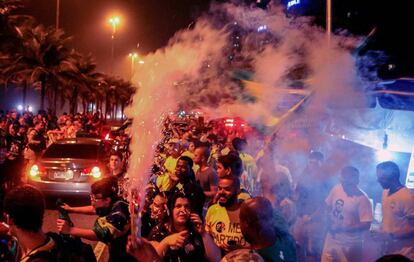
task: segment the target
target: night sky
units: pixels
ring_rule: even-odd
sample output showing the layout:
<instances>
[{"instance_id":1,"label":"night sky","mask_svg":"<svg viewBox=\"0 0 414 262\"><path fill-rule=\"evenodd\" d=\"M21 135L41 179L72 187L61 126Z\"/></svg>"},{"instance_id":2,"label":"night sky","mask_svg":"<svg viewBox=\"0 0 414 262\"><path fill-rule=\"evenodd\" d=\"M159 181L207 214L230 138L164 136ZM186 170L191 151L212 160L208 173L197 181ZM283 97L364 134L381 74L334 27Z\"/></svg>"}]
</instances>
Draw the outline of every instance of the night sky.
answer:
<instances>
[{"instance_id":1,"label":"night sky","mask_svg":"<svg viewBox=\"0 0 414 262\"><path fill-rule=\"evenodd\" d=\"M113 14L120 14L122 18L116 41L116 60L121 60L134 50L144 54L157 49L165 45L170 37L178 30L186 27L203 11L208 9L209 0L164 0L160 1L132 0L60 0L60 27L69 35L73 36L73 46L84 54L91 53L96 57L100 70L109 71L111 51L111 34L112 30L108 22L109 17ZM24 12L33 15L40 22L45 25L55 25L56 0L28 0Z\"/></svg>"},{"instance_id":2,"label":"night sky","mask_svg":"<svg viewBox=\"0 0 414 262\"><path fill-rule=\"evenodd\" d=\"M100 70L108 72L111 52L111 29L107 20L111 14L119 14L123 16L116 40L116 61L126 61L128 53L134 51L144 54L165 46L168 40L177 30L185 28L203 12L207 10L211 0L161 0L157 1L139 0L60 0L61 8L60 27L69 35L74 37L72 43L74 47L83 53L91 53L96 57ZM411 74L414 58L414 53L412 49L414 42L410 36L414 18L406 3L385 1L363 0L332 0L334 8L333 29L340 27L346 28L357 34L367 34L373 27L377 27L377 33L366 48L385 50L392 62L400 64L401 74ZM40 23L51 26L55 25L56 0L26 0L26 9L22 12L35 16ZM320 25L324 25L324 11L325 0L302 0L302 3L306 3L307 14L319 16L316 20Z\"/></svg>"}]
</instances>

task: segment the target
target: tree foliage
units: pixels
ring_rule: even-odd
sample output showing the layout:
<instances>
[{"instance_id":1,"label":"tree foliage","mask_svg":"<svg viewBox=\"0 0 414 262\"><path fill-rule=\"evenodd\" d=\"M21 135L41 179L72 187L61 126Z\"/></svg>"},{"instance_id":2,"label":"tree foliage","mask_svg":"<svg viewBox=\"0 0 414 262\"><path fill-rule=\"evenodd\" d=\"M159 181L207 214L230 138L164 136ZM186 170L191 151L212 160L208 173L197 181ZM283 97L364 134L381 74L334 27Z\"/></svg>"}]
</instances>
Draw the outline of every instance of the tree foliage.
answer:
<instances>
[{"instance_id":1,"label":"tree foliage","mask_svg":"<svg viewBox=\"0 0 414 262\"><path fill-rule=\"evenodd\" d=\"M131 83L118 78L111 77L97 71L97 65L91 54L84 55L69 47L72 37L66 35L63 30L44 26L36 22L34 18L28 15L16 14L16 10L22 7L22 2L18 0L2 0L0 4L0 84L7 88L22 88L23 105L26 103L26 95L28 88L40 90L40 108L45 110L45 99L49 100L48 109L56 113L58 101L62 107L69 102L71 113L77 113L79 104L83 105L83 111L87 111L87 105L92 103L96 105L96 109L102 112L103 106L108 114L114 116L114 109L121 108L128 104L135 89Z\"/></svg>"}]
</instances>

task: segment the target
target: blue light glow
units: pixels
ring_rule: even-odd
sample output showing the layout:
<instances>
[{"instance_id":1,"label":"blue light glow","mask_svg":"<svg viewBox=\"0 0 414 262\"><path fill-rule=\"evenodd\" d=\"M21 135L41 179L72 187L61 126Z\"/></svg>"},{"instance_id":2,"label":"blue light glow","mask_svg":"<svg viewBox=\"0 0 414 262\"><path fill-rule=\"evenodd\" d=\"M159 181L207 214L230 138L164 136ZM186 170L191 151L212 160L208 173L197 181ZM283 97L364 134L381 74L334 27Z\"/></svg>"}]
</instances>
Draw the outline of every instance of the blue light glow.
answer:
<instances>
[{"instance_id":1,"label":"blue light glow","mask_svg":"<svg viewBox=\"0 0 414 262\"><path fill-rule=\"evenodd\" d=\"M268 30L267 29L267 25L262 25L257 28L257 32L260 32Z\"/></svg>"},{"instance_id":2,"label":"blue light glow","mask_svg":"<svg viewBox=\"0 0 414 262\"><path fill-rule=\"evenodd\" d=\"M287 5L287 9L289 9L293 6L298 5L300 4L300 0L290 0L292 1L288 1Z\"/></svg>"}]
</instances>

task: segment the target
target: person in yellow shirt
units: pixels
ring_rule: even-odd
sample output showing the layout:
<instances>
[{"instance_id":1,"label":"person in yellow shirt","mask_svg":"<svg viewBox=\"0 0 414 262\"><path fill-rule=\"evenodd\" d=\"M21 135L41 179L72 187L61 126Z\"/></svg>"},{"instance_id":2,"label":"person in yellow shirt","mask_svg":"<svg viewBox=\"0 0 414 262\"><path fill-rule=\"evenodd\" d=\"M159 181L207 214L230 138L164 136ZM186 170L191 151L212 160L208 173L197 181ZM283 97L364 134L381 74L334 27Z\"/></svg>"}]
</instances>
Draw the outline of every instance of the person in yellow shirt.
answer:
<instances>
[{"instance_id":1,"label":"person in yellow shirt","mask_svg":"<svg viewBox=\"0 0 414 262\"><path fill-rule=\"evenodd\" d=\"M382 196L383 218L383 235L385 238L387 245L386 254L398 254L403 255L414 261L414 193L400 183L400 171L398 165L390 161L379 163L376 169L378 181L384 189Z\"/></svg>"},{"instance_id":2,"label":"person in yellow shirt","mask_svg":"<svg viewBox=\"0 0 414 262\"><path fill-rule=\"evenodd\" d=\"M195 145L194 141L189 141L188 143L187 150L186 150L180 155L183 156L187 156L191 158L192 159L194 159Z\"/></svg>"},{"instance_id":3,"label":"person in yellow shirt","mask_svg":"<svg viewBox=\"0 0 414 262\"><path fill-rule=\"evenodd\" d=\"M244 188L248 191L253 193L256 189L256 176L257 168L255 160L251 155L246 152L247 142L245 139L242 139L237 137L232 140L232 145L234 149L238 153L241 160L242 160L244 173L243 171L241 178L241 183Z\"/></svg>"},{"instance_id":4,"label":"person in yellow shirt","mask_svg":"<svg viewBox=\"0 0 414 262\"><path fill-rule=\"evenodd\" d=\"M238 198L238 194L240 191L240 182L238 177L234 176L226 176L219 178L217 198L218 203L211 206L208 210L206 216L206 230L212 237L215 243L221 250L223 254L225 254L233 250L243 248L248 248L250 243L247 243L240 229L240 220L239 215L241 202Z\"/></svg>"},{"instance_id":5,"label":"person in yellow shirt","mask_svg":"<svg viewBox=\"0 0 414 262\"><path fill-rule=\"evenodd\" d=\"M173 185L172 180L178 180L178 179L175 175L175 170L177 162L181 154L180 146L178 142L178 140L174 140L172 139L168 142L168 146L167 149L168 155L164 163L164 168L166 171L165 173L157 177L156 182L157 187L159 188L161 192L165 191L169 191Z\"/></svg>"}]
</instances>

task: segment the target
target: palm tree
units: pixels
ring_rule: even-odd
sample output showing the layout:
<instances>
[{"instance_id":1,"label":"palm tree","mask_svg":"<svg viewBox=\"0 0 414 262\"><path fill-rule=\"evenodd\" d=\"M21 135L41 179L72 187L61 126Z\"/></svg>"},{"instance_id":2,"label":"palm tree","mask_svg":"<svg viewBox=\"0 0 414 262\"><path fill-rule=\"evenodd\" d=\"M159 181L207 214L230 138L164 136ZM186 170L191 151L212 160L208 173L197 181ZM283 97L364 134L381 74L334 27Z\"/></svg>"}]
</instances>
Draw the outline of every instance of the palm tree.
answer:
<instances>
[{"instance_id":1,"label":"palm tree","mask_svg":"<svg viewBox=\"0 0 414 262\"><path fill-rule=\"evenodd\" d=\"M100 84L104 81L105 77L106 76L102 73L96 72L89 72L91 73L87 74L89 83L89 91L88 93L84 93L80 96L82 96L83 104L95 103L97 108L98 110L99 100L105 95L102 89L101 91Z\"/></svg>"},{"instance_id":2,"label":"palm tree","mask_svg":"<svg viewBox=\"0 0 414 262\"><path fill-rule=\"evenodd\" d=\"M127 81L121 81L120 84L116 90L116 105L120 104L121 108L122 115L121 119L123 120L123 115L125 107L131 103L133 94L135 93L136 89L132 84L131 82ZM116 110L117 112L117 107Z\"/></svg>"},{"instance_id":3,"label":"palm tree","mask_svg":"<svg viewBox=\"0 0 414 262\"><path fill-rule=\"evenodd\" d=\"M64 36L64 32L60 29L56 30L52 27L46 28L42 25L38 25L34 27L19 28L22 36L22 48L17 53L8 55L6 66L3 70L3 74L20 76L30 83L40 83L41 97L40 108L44 110L44 100L47 92L53 92L57 90L50 90L51 86L59 85L62 79L61 74L67 74L67 71L76 70L76 66L70 63L73 63L72 54L70 50L65 45L72 38Z\"/></svg>"},{"instance_id":4,"label":"palm tree","mask_svg":"<svg viewBox=\"0 0 414 262\"><path fill-rule=\"evenodd\" d=\"M22 32L27 30L27 28L33 27L35 20L32 16L24 15L17 15L12 13L23 6L21 0L4 0L0 2L0 82L7 88L9 83L18 84L22 85L23 95L23 104L25 107L27 90L29 84L26 78L21 75L10 72L7 68L9 66L10 54L14 54L23 49L23 42L24 36Z\"/></svg>"},{"instance_id":5,"label":"palm tree","mask_svg":"<svg viewBox=\"0 0 414 262\"><path fill-rule=\"evenodd\" d=\"M87 102L94 100L92 95L95 91L96 87L103 79L103 75L95 71L96 69L96 64L94 60L91 55L84 56L77 52L73 52L67 64L65 64L66 68L59 76L60 81L63 85L65 87L62 91L62 95L69 101L70 105L70 112L74 115L77 111L77 106L80 101L84 106L84 112Z\"/></svg>"},{"instance_id":6,"label":"palm tree","mask_svg":"<svg viewBox=\"0 0 414 262\"><path fill-rule=\"evenodd\" d=\"M12 11L19 8L23 5L21 0L4 0L0 1L0 14L10 13Z\"/></svg>"},{"instance_id":7,"label":"palm tree","mask_svg":"<svg viewBox=\"0 0 414 262\"><path fill-rule=\"evenodd\" d=\"M130 99L133 89L130 83L118 78L110 77L100 73L96 72L96 64L91 55L84 56L75 51L68 48L66 44L70 41L71 37L66 37L63 31L45 27L36 23L34 17L19 15L12 15L12 11L22 6L20 0L1 0L0 6L0 83L14 82L23 85L23 104L25 105L27 87L37 87L41 92L40 108L44 110L44 98L48 96L49 106L55 113L59 96L62 107L66 101L70 101L70 113L76 113L78 103L82 102L84 112L88 103L95 102L98 110L102 111L104 102L106 115L110 112L112 117L119 104L123 109Z\"/></svg>"},{"instance_id":8,"label":"palm tree","mask_svg":"<svg viewBox=\"0 0 414 262\"><path fill-rule=\"evenodd\" d=\"M135 90L131 83L120 78L110 76L106 76L104 83L103 81L100 86L103 91L105 95L104 97L105 105L105 120L109 116L114 119L116 118L116 113L118 110L118 106L120 106L123 113L124 108L130 101Z\"/></svg>"},{"instance_id":9,"label":"palm tree","mask_svg":"<svg viewBox=\"0 0 414 262\"><path fill-rule=\"evenodd\" d=\"M18 15L14 14L14 11L22 7L22 4L20 0L4 0L0 2L0 53L5 54L9 52L13 52L17 50L21 47L21 34L20 27L25 27L33 25L35 20L32 16L24 15Z\"/></svg>"}]
</instances>

